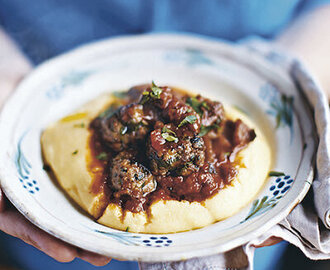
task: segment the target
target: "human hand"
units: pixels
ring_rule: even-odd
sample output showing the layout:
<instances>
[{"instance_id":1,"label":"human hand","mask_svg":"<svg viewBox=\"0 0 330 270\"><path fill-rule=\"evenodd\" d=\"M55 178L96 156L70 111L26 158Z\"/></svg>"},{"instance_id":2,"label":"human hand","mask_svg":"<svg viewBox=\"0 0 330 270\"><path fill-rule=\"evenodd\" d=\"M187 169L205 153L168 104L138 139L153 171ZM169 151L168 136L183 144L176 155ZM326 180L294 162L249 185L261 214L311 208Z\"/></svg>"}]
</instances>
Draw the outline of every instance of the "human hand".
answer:
<instances>
[{"instance_id":1,"label":"human hand","mask_svg":"<svg viewBox=\"0 0 330 270\"><path fill-rule=\"evenodd\" d=\"M26 243L35 247L56 260L60 262L69 262L77 258L84 260L96 266L103 266L109 263L111 259L91 252L86 251L66 243L52 236L35 226L30 222L21 214L18 211L7 199L0 188L0 230L8 234L21 239Z\"/></svg>"},{"instance_id":2,"label":"human hand","mask_svg":"<svg viewBox=\"0 0 330 270\"><path fill-rule=\"evenodd\" d=\"M66 243L52 236L35 226L30 222L9 202L0 187L0 230L8 234L18 238L42 251L59 262L68 262L73 260L76 258L80 258L88 262L97 266L101 266L109 263L110 259L103 256L86 251ZM31 65L27 59L17 48L13 42L0 27L0 42L1 46L0 55L0 108L6 99L11 93L21 79L23 77L32 69Z\"/></svg>"},{"instance_id":3,"label":"human hand","mask_svg":"<svg viewBox=\"0 0 330 270\"><path fill-rule=\"evenodd\" d=\"M274 237L271 237L269 238L259 245L254 245L255 248L259 248L263 247L270 246L277 244L283 240L282 238L276 237L272 236Z\"/></svg>"}]
</instances>

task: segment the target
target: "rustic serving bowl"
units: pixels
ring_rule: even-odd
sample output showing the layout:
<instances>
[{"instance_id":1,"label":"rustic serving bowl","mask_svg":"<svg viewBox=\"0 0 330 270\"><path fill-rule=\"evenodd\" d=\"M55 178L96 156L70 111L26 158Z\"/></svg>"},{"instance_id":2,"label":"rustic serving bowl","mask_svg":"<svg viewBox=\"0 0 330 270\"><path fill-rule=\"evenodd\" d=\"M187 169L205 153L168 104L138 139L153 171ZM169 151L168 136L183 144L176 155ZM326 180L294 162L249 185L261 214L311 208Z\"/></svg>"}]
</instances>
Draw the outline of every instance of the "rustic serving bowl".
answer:
<instances>
[{"instance_id":1,"label":"rustic serving bowl","mask_svg":"<svg viewBox=\"0 0 330 270\"><path fill-rule=\"evenodd\" d=\"M286 216L294 206L300 202L310 187L313 176L313 160L315 149L315 138L313 121L304 100L286 70L277 64L282 56L273 51L262 55L250 47L243 45L235 45L198 37L179 35L145 35L110 39L90 44L46 62L34 70L19 86L2 111L0 122L0 164L1 186L8 198L22 214L38 227L67 242L88 250L118 259L148 261L164 261L179 260L223 252L243 244L263 233ZM101 93L127 89L134 85L149 82L154 79L160 86L164 84L180 87L235 106L255 121L262 129L268 139L273 151L274 161L272 170L263 189L256 198L236 215L201 229L181 233L156 235L152 234L138 234L120 231L106 227L97 223L76 208L67 198L62 190L52 181L44 170L40 147L40 136L43 129L50 123L66 115Z\"/></svg>"}]
</instances>

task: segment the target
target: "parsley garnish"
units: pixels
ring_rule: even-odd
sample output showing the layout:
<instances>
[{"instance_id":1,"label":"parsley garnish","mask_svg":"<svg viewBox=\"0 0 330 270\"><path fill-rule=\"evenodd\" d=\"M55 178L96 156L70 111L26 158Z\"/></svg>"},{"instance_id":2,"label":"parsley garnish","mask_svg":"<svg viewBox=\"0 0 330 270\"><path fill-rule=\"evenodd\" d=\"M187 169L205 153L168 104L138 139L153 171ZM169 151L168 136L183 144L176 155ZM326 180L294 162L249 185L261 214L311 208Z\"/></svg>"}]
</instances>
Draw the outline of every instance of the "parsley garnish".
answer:
<instances>
[{"instance_id":1,"label":"parsley garnish","mask_svg":"<svg viewBox=\"0 0 330 270\"><path fill-rule=\"evenodd\" d=\"M160 99L160 94L161 94L163 90L154 83L154 81L152 81L152 84L151 88L152 92L150 92L151 97L155 98Z\"/></svg>"},{"instance_id":2,"label":"parsley garnish","mask_svg":"<svg viewBox=\"0 0 330 270\"><path fill-rule=\"evenodd\" d=\"M200 106L200 102L198 101L196 97L189 97L186 101L186 103L192 107L198 114L201 114Z\"/></svg>"},{"instance_id":3,"label":"parsley garnish","mask_svg":"<svg viewBox=\"0 0 330 270\"><path fill-rule=\"evenodd\" d=\"M160 99L160 94L161 94L163 90L154 83L154 81L152 81L152 83L151 88L150 86L151 91L145 91L142 93L143 97L140 103L143 105L145 103L150 100L150 98Z\"/></svg>"},{"instance_id":4,"label":"parsley garnish","mask_svg":"<svg viewBox=\"0 0 330 270\"><path fill-rule=\"evenodd\" d=\"M193 124L197 119L198 118L194 115L188 115L190 116L186 116L181 122L178 126L179 127L180 127L186 124Z\"/></svg>"},{"instance_id":5,"label":"parsley garnish","mask_svg":"<svg viewBox=\"0 0 330 270\"><path fill-rule=\"evenodd\" d=\"M203 101L201 104L201 107L203 107L208 110L210 110L210 108L206 102L207 101Z\"/></svg>"},{"instance_id":6,"label":"parsley garnish","mask_svg":"<svg viewBox=\"0 0 330 270\"><path fill-rule=\"evenodd\" d=\"M96 156L97 159L102 160L106 160L107 158L107 153L103 152L100 153L100 154Z\"/></svg>"},{"instance_id":7,"label":"parsley garnish","mask_svg":"<svg viewBox=\"0 0 330 270\"><path fill-rule=\"evenodd\" d=\"M78 152L78 150L74 150L76 151L72 152L72 155L76 155Z\"/></svg>"},{"instance_id":8,"label":"parsley garnish","mask_svg":"<svg viewBox=\"0 0 330 270\"><path fill-rule=\"evenodd\" d=\"M129 230L129 226L128 228L127 226L125 231L128 232Z\"/></svg>"},{"instance_id":9,"label":"parsley garnish","mask_svg":"<svg viewBox=\"0 0 330 270\"><path fill-rule=\"evenodd\" d=\"M170 142L174 142L176 143L178 142L178 138L176 137L176 133L164 126L162 130L162 134L161 134L164 139Z\"/></svg>"},{"instance_id":10,"label":"parsley garnish","mask_svg":"<svg viewBox=\"0 0 330 270\"><path fill-rule=\"evenodd\" d=\"M205 135L210 131L213 129L215 129L219 128L219 126L215 124L208 126L206 126L202 125L201 127L200 134L199 132L198 136L202 136L201 137Z\"/></svg>"},{"instance_id":11,"label":"parsley garnish","mask_svg":"<svg viewBox=\"0 0 330 270\"><path fill-rule=\"evenodd\" d=\"M191 106L194 110L195 111L201 116L202 116L203 112L202 113L201 107L203 107L207 110L210 110L210 108L206 102L207 101L200 101L195 97L189 97L186 101L187 104Z\"/></svg>"},{"instance_id":12,"label":"parsley garnish","mask_svg":"<svg viewBox=\"0 0 330 270\"><path fill-rule=\"evenodd\" d=\"M140 104L144 105L146 102L150 100L150 92L148 91L144 91L142 94L143 96L140 102Z\"/></svg>"}]
</instances>

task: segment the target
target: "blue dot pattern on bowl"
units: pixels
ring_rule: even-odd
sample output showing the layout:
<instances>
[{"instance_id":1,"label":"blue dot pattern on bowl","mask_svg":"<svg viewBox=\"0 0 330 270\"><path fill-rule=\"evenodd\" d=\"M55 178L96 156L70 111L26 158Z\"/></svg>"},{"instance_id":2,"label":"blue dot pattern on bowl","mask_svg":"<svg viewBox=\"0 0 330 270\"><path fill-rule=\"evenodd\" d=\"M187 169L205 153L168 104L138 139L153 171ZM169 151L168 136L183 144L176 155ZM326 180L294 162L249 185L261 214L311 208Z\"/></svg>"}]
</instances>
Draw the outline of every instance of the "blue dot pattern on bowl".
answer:
<instances>
[{"instance_id":1,"label":"blue dot pattern on bowl","mask_svg":"<svg viewBox=\"0 0 330 270\"><path fill-rule=\"evenodd\" d=\"M23 188L27 190L29 193L34 194L34 193L39 191L40 189L38 185L37 186L37 182L36 180L32 180L32 183L29 179L25 179L19 178L19 180L22 184Z\"/></svg>"},{"instance_id":2,"label":"blue dot pattern on bowl","mask_svg":"<svg viewBox=\"0 0 330 270\"><path fill-rule=\"evenodd\" d=\"M239 223L242 223L248 220L252 217L254 217L266 212L267 211L272 208L276 206L279 201L285 194L289 189L294 181L289 175L284 175L282 172L283 176L284 177L277 177L274 182L274 179L269 189L269 194L264 195L264 196L257 199L253 202L250 210L247 216Z\"/></svg>"},{"instance_id":3,"label":"blue dot pattern on bowl","mask_svg":"<svg viewBox=\"0 0 330 270\"><path fill-rule=\"evenodd\" d=\"M285 175L283 178L281 177L276 178L275 183L272 183L274 184L270 186L269 190L272 192L273 196L276 196L280 194L282 195L287 192L294 180L288 175Z\"/></svg>"},{"instance_id":4,"label":"blue dot pattern on bowl","mask_svg":"<svg viewBox=\"0 0 330 270\"><path fill-rule=\"evenodd\" d=\"M97 230L93 231L109 237L110 237L120 243L125 245L134 246L158 247L167 247L169 246L174 242L166 236L153 236L155 235L149 236L137 235L133 233L127 232L109 232Z\"/></svg>"},{"instance_id":5,"label":"blue dot pattern on bowl","mask_svg":"<svg viewBox=\"0 0 330 270\"><path fill-rule=\"evenodd\" d=\"M40 190L40 188L38 185L37 181L34 179L30 179L31 164L30 163L26 158L22 150L22 143L23 139L26 134L25 132L22 137L20 139L17 145L17 151L15 157L15 162L18 174L19 174L19 180L21 183L24 189L26 189L30 194L34 194Z\"/></svg>"},{"instance_id":6,"label":"blue dot pattern on bowl","mask_svg":"<svg viewBox=\"0 0 330 270\"><path fill-rule=\"evenodd\" d=\"M165 236L150 236L150 237L142 241L142 242L145 246L152 247L165 247L169 246L174 242L167 237Z\"/></svg>"}]
</instances>

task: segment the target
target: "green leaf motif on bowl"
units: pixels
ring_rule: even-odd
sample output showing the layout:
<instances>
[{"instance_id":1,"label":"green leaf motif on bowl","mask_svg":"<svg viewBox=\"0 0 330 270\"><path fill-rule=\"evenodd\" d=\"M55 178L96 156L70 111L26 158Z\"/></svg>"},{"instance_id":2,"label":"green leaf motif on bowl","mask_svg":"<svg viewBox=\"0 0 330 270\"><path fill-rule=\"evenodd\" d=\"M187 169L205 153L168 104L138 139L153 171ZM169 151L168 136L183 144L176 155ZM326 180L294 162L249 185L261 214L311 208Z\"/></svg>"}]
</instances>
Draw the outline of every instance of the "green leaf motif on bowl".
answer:
<instances>
[{"instance_id":1,"label":"green leaf motif on bowl","mask_svg":"<svg viewBox=\"0 0 330 270\"><path fill-rule=\"evenodd\" d=\"M290 130L291 140L293 136L293 110L294 98L293 96L289 96L279 92L275 86L269 83L268 83L263 86L260 89L259 95L261 99L268 103L269 108L266 112L270 115L275 116L276 125L276 129L287 126Z\"/></svg>"}]
</instances>

